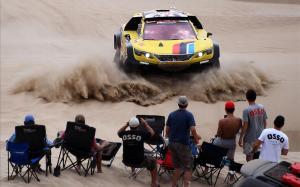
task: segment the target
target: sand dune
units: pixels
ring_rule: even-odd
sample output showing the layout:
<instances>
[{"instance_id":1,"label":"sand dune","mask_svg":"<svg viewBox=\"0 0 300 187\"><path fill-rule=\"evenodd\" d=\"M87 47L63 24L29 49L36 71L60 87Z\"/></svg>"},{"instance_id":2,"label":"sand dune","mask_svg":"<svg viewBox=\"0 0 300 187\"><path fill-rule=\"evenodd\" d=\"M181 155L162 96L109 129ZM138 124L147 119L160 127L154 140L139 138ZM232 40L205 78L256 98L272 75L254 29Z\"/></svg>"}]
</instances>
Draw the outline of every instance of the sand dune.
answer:
<instances>
[{"instance_id":1,"label":"sand dune","mask_svg":"<svg viewBox=\"0 0 300 187\"><path fill-rule=\"evenodd\" d=\"M62 1L58 0L2 0L1 5L1 35L0 94L1 98L0 137L0 186L17 186L24 185L22 181L7 182L5 177L7 167L6 162L5 141L13 131L15 125L22 123L24 115L28 113L35 115L37 122L46 125L49 138L54 138L57 131L65 128L66 121L73 119L76 114L81 113L85 115L88 123L97 128L96 136L109 140L120 141L116 134L117 129L132 116L138 114L159 114L167 116L169 112L176 109L176 95L185 94L192 100L189 108L195 115L198 129L204 140L208 141L215 133L217 121L224 115L223 106L225 100L230 99L238 101L236 115L241 116L242 109L248 105L244 100L243 94L247 88L255 88L261 94L257 101L264 104L268 113L268 126L272 126L273 118L279 114L286 116L286 125L284 129L290 137L292 153L283 159L291 161L299 161L300 135L298 108L300 104L300 54L300 6L298 1L268 0L260 1L232 0L191 0L187 2L178 0L152 1L125 0L121 1L87 0ZM194 14L200 18L206 30L213 32L213 38L221 44L221 71L169 77L157 75L153 77L129 77L118 70L113 63L113 33L137 11L171 7L172 6ZM121 162L121 150L112 168L104 169L104 173L86 179L75 175L72 171L65 172L60 178L48 177L41 177L41 183L33 182L32 186L60 186L64 185L83 186L96 184L100 186L147 186L150 182L150 177L146 171L136 180L129 180L125 169ZM244 162L244 157L238 149L238 161ZM58 155L58 150L53 150L53 161L55 162ZM162 179L162 186L169 186L168 179ZM206 185L200 182L194 182L192 186Z\"/></svg>"}]
</instances>

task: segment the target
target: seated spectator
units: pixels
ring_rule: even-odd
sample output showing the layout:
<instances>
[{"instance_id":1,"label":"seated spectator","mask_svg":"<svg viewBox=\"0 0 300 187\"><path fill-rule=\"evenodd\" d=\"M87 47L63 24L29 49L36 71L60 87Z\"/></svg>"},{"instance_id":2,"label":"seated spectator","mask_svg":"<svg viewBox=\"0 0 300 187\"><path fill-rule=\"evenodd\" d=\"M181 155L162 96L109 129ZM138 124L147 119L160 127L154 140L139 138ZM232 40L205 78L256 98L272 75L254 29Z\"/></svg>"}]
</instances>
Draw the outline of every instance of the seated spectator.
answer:
<instances>
[{"instance_id":1,"label":"seated spectator","mask_svg":"<svg viewBox=\"0 0 300 187\"><path fill-rule=\"evenodd\" d=\"M35 120L33 115L29 114L25 116L24 123L25 126L34 125L36 125ZM53 146L53 142L46 137L44 146L47 147ZM50 163L49 164L51 168L51 150L49 149L47 154L46 155L47 159ZM14 132L11 137L10 137L8 141L11 142L15 142L16 138L16 136L15 132ZM38 172L40 171L44 172L45 171L41 169L41 165L39 163L38 165Z\"/></svg>"},{"instance_id":2,"label":"seated spectator","mask_svg":"<svg viewBox=\"0 0 300 187\"><path fill-rule=\"evenodd\" d=\"M145 140L150 138L151 137L155 134L154 130L149 126L145 120L141 118L141 122L145 127L147 131L147 132L140 130L139 131L140 120L135 117L133 117L123 127L119 129L118 134L119 137L122 138L123 142L123 161L125 165L130 166L137 166L146 167L151 173L152 182L151 186L153 187L157 187L157 171L156 160L150 156L145 156L144 153L144 142ZM130 129L126 131L126 129L129 125Z\"/></svg>"},{"instance_id":3,"label":"seated spectator","mask_svg":"<svg viewBox=\"0 0 300 187\"><path fill-rule=\"evenodd\" d=\"M234 116L235 104L231 101L227 101L225 105L225 110L226 114L224 119L219 120L217 133L215 139L213 143L216 145L229 149L227 155L228 158L233 161L234 159L235 152L236 146L236 136L242 126L242 119Z\"/></svg>"},{"instance_id":4,"label":"seated spectator","mask_svg":"<svg viewBox=\"0 0 300 187\"><path fill-rule=\"evenodd\" d=\"M27 116L26 114L24 121L24 125L35 125L35 120L33 115L29 114ZM46 138L45 140L45 144L46 146L50 146L53 145L52 141L50 141L50 140ZM13 142L15 141L16 137L15 133L13 133L11 137L10 137L8 141Z\"/></svg>"},{"instance_id":5,"label":"seated spectator","mask_svg":"<svg viewBox=\"0 0 300 187\"><path fill-rule=\"evenodd\" d=\"M281 130L284 125L285 118L280 115L275 118L274 123L274 128L272 128L264 129L258 139L253 146L253 148L252 152L255 152L261 145L261 152L259 158L261 159L270 161L275 162L280 162L280 155L287 155L288 153L289 145L289 141L287 135L281 131Z\"/></svg>"},{"instance_id":6,"label":"seated spectator","mask_svg":"<svg viewBox=\"0 0 300 187\"><path fill-rule=\"evenodd\" d=\"M107 146L109 143L109 142L104 140L98 143L95 137L91 145L92 151L96 152L96 157L97 171L98 173L102 173L102 152L103 148ZM85 117L82 115L77 115L75 118L75 122L78 123L86 125L85 124ZM77 169L81 170L81 162L80 158L77 158ZM64 139L64 131L62 132L60 132L60 138Z\"/></svg>"}]
</instances>

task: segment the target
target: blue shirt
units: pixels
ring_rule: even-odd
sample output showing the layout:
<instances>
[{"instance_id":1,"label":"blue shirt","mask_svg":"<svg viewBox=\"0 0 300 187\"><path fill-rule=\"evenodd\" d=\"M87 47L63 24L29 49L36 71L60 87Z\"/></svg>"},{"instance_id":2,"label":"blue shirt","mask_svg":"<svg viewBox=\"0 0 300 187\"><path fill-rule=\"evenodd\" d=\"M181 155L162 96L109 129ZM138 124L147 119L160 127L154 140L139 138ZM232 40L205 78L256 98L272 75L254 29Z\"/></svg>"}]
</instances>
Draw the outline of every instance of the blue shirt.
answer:
<instances>
[{"instance_id":1,"label":"blue shirt","mask_svg":"<svg viewBox=\"0 0 300 187\"><path fill-rule=\"evenodd\" d=\"M180 143L185 145L189 145L190 133L190 128L193 126L195 126L195 122L194 117L192 113L184 109L179 109L169 114L167 121L167 125L169 128L170 129L169 134L169 141L175 143Z\"/></svg>"}]
</instances>

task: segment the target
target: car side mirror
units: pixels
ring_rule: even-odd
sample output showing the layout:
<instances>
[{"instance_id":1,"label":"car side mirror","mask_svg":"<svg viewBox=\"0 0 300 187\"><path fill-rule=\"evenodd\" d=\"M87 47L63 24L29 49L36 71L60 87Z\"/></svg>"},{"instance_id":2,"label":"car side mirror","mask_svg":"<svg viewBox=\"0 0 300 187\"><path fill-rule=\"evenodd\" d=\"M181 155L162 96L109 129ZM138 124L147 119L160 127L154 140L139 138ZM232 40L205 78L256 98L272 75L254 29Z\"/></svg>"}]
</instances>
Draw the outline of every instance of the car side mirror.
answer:
<instances>
[{"instance_id":1,"label":"car side mirror","mask_svg":"<svg viewBox=\"0 0 300 187\"><path fill-rule=\"evenodd\" d=\"M131 40L131 38L129 34L125 34L125 38L129 41Z\"/></svg>"},{"instance_id":2,"label":"car side mirror","mask_svg":"<svg viewBox=\"0 0 300 187\"><path fill-rule=\"evenodd\" d=\"M207 37L209 37L213 35L212 33L208 32L207 35Z\"/></svg>"}]
</instances>

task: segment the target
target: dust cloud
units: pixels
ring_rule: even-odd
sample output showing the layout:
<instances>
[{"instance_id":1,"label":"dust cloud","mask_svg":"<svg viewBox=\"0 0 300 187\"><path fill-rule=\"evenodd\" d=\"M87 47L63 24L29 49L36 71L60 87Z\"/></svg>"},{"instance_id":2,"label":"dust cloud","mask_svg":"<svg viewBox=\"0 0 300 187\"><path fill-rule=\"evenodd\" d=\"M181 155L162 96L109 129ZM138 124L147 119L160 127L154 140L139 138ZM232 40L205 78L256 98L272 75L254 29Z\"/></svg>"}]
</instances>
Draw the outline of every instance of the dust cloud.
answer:
<instances>
[{"instance_id":1,"label":"dust cloud","mask_svg":"<svg viewBox=\"0 0 300 187\"><path fill-rule=\"evenodd\" d=\"M103 102L120 102L124 101L133 102L139 105L146 106L162 103L171 97L178 95L185 95L194 100L209 103L231 99L236 101L242 100L247 89L253 89L257 91L259 95L263 95L268 87L273 83L263 72L249 64L242 64L234 68L220 68L222 69L198 73L186 73L182 74L178 73L171 75L163 75L159 74L140 76L128 76L118 69L115 65L100 58L92 58L70 67L59 70L49 70L40 74L31 73L15 83L12 90L13 94L24 92L31 92L35 96L43 99L48 102L62 102L66 103L75 102L82 102L89 99L93 99Z\"/></svg>"}]
</instances>

